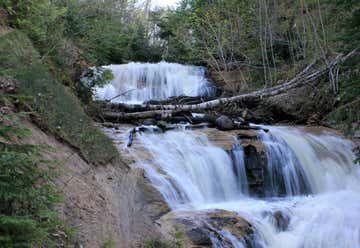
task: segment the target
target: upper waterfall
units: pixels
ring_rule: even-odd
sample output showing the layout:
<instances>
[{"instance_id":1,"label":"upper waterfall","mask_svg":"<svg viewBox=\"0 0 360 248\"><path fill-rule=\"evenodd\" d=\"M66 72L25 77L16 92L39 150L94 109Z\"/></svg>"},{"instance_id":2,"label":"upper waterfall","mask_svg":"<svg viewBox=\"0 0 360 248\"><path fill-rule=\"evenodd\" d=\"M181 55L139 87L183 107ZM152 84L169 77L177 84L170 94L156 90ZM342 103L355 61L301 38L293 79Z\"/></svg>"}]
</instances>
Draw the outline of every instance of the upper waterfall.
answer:
<instances>
[{"instance_id":1,"label":"upper waterfall","mask_svg":"<svg viewBox=\"0 0 360 248\"><path fill-rule=\"evenodd\" d=\"M162 62L156 63L138 63L132 62L127 64L103 66L112 71L114 78L111 82L103 87L97 87L95 90L95 97L98 98L108 100L116 97L113 102L141 103L150 100L163 100L173 96L202 96L214 94L214 89L205 76L205 71L204 67L184 65L173 63Z\"/></svg>"}]
</instances>

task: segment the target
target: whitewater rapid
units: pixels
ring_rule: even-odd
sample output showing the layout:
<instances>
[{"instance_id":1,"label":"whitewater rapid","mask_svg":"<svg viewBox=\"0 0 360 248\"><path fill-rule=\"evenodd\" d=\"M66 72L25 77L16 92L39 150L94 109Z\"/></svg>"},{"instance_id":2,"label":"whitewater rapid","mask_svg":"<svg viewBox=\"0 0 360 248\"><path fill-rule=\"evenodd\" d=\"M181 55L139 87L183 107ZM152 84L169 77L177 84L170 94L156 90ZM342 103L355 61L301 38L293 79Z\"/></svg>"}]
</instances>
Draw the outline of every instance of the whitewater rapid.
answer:
<instances>
[{"instance_id":1,"label":"whitewater rapid","mask_svg":"<svg viewBox=\"0 0 360 248\"><path fill-rule=\"evenodd\" d=\"M325 131L312 132L300 127L265 126L270 132L258 131L257 140L265 146L266 166L264 174L263 194L255 194L249 186L248 169L245 164L246 157L242 142L234 135L232 142L232 149L227 150L211 142L206 132L187 130L181 125L178 130L162 132L156 131L156 127L146 126L147 131L136 133L134 142L140 144L141 149L134 147L119 148L128 151L136 161L136 165L143 168L147 177L155 188L160 192L172 210L204 211L218 209L234 211L247 220L255 228L251 243L251 248L360 248L360 165L354 164L353 143L333 133ZM123 65L112 65L104 67L113 71L114 79L108 84L95 90L96 97L105 100L111 99L116 102L139 103L150 100L161 100L173 96L185 95L190 96L213 95L215 90L206 79L204 69L200 67L190 66L162 62L157 64L141 63L131 63ZM236 237L228 230L216 230L219 237L227 240L234 248L243 248L250 244ZM214 248L223 248L223 242L215 237L210 236ZM112 135L114 139L125 139L122 143L127 144L128 132L119 137Z\"/></svg>"},{"instance_id":2,"label":"whitewater rapid","mask_svg":"<svg viewBox=\"0 0 360 248\"><path fill-rule=\"evenodd\" d=\"M359 165L354 165L353 143L329 132L314 134L298 128L288 127L275 127L269 126L269 133L260 132L258 138L265 144L268 163L266 167L269 171L266 186L265 197L260 198L250 194L245 184L244 153L235 141L232 151L228 152L210 142L206 134L189 130L169 131L163 134L147 132L138 134L137 138L153 157L153 162L139 161L153 185L160 191L172 209L192 209L196 210L223 209L237 212L254 226L257 232L256 247L285 248L349 248L360 247L360 176ZM276 214L288 222L282 231L273 215ZM244 243L231 236L233 247L245 247ZM226 230L220 230L227 235Z\"/></svg>"}]
</instances>

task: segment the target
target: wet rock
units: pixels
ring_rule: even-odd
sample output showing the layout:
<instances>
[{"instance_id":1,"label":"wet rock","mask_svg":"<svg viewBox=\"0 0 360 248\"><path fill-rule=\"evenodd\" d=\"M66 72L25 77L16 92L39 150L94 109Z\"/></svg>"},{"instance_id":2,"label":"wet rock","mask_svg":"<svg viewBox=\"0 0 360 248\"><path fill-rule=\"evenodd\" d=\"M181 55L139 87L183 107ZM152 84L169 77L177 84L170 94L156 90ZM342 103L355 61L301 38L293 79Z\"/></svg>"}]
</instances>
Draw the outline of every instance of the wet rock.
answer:
<instances>
[{"instance_id":1,"label":"wet rock","mask_svg":"<svg viewBox=\"0 0 360 248\"><path fill-rule=\"evenodd\" d=\"M274 211L273 216L275 220L276 226L279 229L277 230L283 231L287 230L288 227L290 222L290 217L281 211L279 210L275 212Z\"/></svg>"},{"instance_id":2,"label":"wet rock","mask_svg":"<svg viewBox=\"0 0 360 248\"><path fill-rule=\"evenodd\" d=\"M255 143L249 143L243 146L245 155L244 159L250 194L258 196L265 196L265 174L267 165L267 161L266 154L264 150L258 146L255 146Z\"/></svg>"},{"instance_id":3,"label":"wet rock","mask_svg":"<svg viewBox=\"0 0 360 248\"><path fill-rule=\"evenodd\" d=\"M155 119L149 118L148 119L144 119L142 123L144 125L156 125L157 123Z\"/></svg>"},{"instance_id":4,"label":"wet rock","mask_svg":"<svg viewBox=\"0 0 360 248\"><path fill-rule=\"evenodd\" d=\"M170 209L168 205L165 201L161 194L151 185L150 185L148 181L145 177L143 169L138 168L134 170L137 179L136 190L136 201L139 205L143 206L142 211L144 212L154 221L170 211Z\"/></svg>"},{"instance_id":5,"label":"wet rock","mask_svg":"<svg viewBox=\"0 0 360 248\"><path fill-rule=\"evenodd\" d=\"M261 214L264 218L266 217L270 218L271 221L278 231L285 231L288 229L290 222L290 216L280 210L277 210L273 212L271 211L265 211Z\"/></svg>"},{"instance_id":6,"label":"wet rock","mask_svg":"<svg viewBox=\"0 0 360 248\"><path fill-rule=\"evenodd\" d=\"M237 139L240 141L244 140L248 140L245 142L252 142L256 141L258 136L258 132L253 130L240 130L235 134L237 135Z\"/></svg>"},{"instance_id":7,"label":"wet rock","mask_svg":"<svg viewBox=\"0 0 360 248\"><path fill-rule=\"evenodd\" d=\"M232 130L234 128L234 124L232 120L228 117L223 115L219 117L218 117L215 122L216 125L218 129L223 130Z\"/></svg>"},{"instance_id":8,"label":"wet rock","mask_svg":"<svg viewBox=\"0 0 360 248\"><path fill-rule=\"evenodd\" d=\"M209 248L212 244L210 237L210 233L205 229L199 228L200 227L196 227L186 231L186 235L192 242L195 245L209 246Z\"/></svg>"},{"instance_id":9,"label":"wet rock","mask_svg":"<svg viewBox=\"0 0 360 248\"><path fill-rule=\"evenodd\" d=\"M225 247L232 248L231 242L219 233L220 230L226 230L240 240L242 239L247 240L253 232L252 226L245 220L236 213L234 212L222 210L212 210L211 212L207 211L185 211L171 212L161 218L158 222L162 231L165 236L173 233L180 232L183 234L181 240L183 247L195 248L196 247L213 247L211 237L217 239ZM168 239L172 239L174 237L169 236Z\"/></svg>"}]
</instances>

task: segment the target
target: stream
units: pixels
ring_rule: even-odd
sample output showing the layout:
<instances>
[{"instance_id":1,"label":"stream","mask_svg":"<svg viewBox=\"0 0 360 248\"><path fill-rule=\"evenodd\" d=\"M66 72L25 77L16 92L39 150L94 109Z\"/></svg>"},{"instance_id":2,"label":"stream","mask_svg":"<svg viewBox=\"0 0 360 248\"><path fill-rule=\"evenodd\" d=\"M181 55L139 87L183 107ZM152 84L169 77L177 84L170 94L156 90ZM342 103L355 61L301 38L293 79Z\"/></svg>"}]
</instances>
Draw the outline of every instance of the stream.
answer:
<instances>
[{"instance_id":1,"label":"stream","mask_svg":"<svg viewBox=\"0 0 360 248\"><path fill-rule=\"evenodd\" d=\"M233 211L250 223L254 232L250 238L238 237L228 229L216 229L217 234L210 237L213 247L294 248L353 248L360 247L360 167L354 164L353 143L330 130L320 128L315 131L305 127L287 126L262 126L270 131L255 131L255 138L252 142L261 144L264 148L264 164L258 175L260 179L250 177L250 173L255 171L244 149L248 144L233 132L228 134L232 138L228 141L230 150L212 141L211 135L206 130L185 130L186 123L176 129L161 133L155 132L156 126L143 126L149 131L136 133L135 145L131 147L119 146L120 151L126 150L136 161L136 166L143 168L147 177L151 183L161 194L173 212L182 211L211 211L216 209ZM110 84L96 90L97 98L108 99L119 93L133 88L137 89L117 99L118 102L142 102L152 99L165 99L171 96L187 95L192 96L206 94L211 95L211 86L202 68L162 62L158 64L147 64L133 63L125 65L114 65L107 67L114 71L115 77ZM127 133L115 136L109 128L108 132L116 139L127 139ZM258 183L257 187L261 189L260 193L254 190L254 182Z\"/></svg>"}]
</instances>

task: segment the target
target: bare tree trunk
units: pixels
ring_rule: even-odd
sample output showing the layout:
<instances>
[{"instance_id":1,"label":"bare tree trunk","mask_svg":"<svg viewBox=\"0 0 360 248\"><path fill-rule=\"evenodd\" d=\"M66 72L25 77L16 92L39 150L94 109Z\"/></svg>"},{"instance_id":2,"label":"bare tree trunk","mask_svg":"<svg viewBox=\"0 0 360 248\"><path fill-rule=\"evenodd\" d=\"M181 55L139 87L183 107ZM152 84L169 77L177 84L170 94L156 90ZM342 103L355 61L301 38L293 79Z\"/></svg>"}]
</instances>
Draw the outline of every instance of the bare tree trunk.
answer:
<instances>
[{"instance_id":1,"label":"bare tree trunk","mask_svg":"<svg viewBox=\"0 0 360 248\"><path fill-rule=\"evenodd\" d=\"M108 113L108 117L113 116L113 118L135 119L136 118L148 118L158 116L170 116L175 113L183 111L200 111L213 108L223 104L242 101L247 102L255 101L267 97L277 95L302 85L311 83L319 79L319 77L326 75L329 71L335 67L340 63L346 60L355 54L357 49L356 49L344 56L345 55L340 54L325 67L320 70L311 70L316 63L315 61L308 65L304 70L299 73L292 79L280 85L249 93L226 98L221 98L196 104L184 105L185 104L162 105L141 104L137 105L108 103L106 104L107 108L105 109L117 109L121 111L143 111L145 112L125 113L120 113L116 112Z\"/></svg>"}]
</instances>

